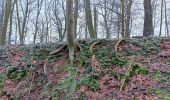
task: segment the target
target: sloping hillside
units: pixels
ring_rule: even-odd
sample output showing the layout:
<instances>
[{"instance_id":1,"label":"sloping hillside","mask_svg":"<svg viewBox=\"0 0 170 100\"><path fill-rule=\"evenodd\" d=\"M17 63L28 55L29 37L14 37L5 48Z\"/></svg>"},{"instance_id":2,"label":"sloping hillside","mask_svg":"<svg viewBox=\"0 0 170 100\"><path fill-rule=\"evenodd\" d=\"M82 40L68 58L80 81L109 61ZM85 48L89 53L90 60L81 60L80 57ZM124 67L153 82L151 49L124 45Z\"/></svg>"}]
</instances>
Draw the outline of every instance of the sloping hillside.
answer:
<instances>
[{"instance_id":1,"label":"sloping hillside","mask_svg":"<svg viewBox=\"0 0 170 100\"><path fill-rule=\"evenodd\" d=\"M75 60L73 65L69 65L68 54L68 50L66 44L59 44L55 43L47 44L38 44L34 46L30 45L24 46L11 46L4 48L0 48L0 100L10 100L8 99L17 100L61 100L65 99L67 100L71 99L76 100L114 100L112 99L121 100L119 99L126 100L170 100L170 40L168 39L158 38L148 38L111 40L96 40L92 41L88 40L78 40L79 45L75 53Z\"/></svg>"}]
</instances>

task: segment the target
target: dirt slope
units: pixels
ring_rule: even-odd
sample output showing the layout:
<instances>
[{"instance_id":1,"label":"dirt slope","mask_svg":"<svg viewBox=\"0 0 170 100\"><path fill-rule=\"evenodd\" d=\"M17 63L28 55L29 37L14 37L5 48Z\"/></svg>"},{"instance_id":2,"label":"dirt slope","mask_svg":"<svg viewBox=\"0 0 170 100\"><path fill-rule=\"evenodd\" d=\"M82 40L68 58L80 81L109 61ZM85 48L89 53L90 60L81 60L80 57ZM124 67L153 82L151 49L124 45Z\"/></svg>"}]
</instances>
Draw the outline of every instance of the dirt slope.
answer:
<instances>
[{"instance_id":1,"label":"dirt slope","mask_svg":"<svg viewBox=\"0 0 170 100\"><path fill-rule=\"evenodd\" d=\"M11 46L1 49L0 50L0 100L10 100L8 99L21 100L66 100L70 99L77 100L130 100L134 99L137 100L170 100L170 40L168 39L158 38L149 38L110 40L96 40L92 41L86 40L78 40L79 45L76 49L74 65L69 65L68 55L68 51L67 47L64 43L62 44L53 43L49 44L38 44L34 46L30 45L24 46Z\"/></svg>"}]
</instances>

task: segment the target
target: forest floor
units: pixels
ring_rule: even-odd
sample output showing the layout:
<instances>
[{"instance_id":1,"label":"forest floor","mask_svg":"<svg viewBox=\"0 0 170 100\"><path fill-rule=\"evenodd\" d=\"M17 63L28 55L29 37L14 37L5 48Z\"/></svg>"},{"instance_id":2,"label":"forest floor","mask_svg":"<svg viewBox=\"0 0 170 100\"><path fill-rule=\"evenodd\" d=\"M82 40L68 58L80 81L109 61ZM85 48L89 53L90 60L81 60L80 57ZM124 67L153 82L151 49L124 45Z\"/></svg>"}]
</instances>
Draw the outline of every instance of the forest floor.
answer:
<instances>
[{"instance_id":1,"label":"forest floor","mask_svg":"<svg viewBox=\"0 0 170 100\"><path fill-rule=\"evenodd\" d=\"M68 52L68 47L64 44L52 43L31 45L23 46L16 46L14 45L3 48L0 49L0 100L71 100L139 100L170 100L170 39L160 38L155 37L153 38L140 38L113 40L106 40L104 39L91 41L89 40L79 40L78 43L81 48L77 48L75 55L75 60L73 65L69 65Z\"/></svg>"}]
</instances>

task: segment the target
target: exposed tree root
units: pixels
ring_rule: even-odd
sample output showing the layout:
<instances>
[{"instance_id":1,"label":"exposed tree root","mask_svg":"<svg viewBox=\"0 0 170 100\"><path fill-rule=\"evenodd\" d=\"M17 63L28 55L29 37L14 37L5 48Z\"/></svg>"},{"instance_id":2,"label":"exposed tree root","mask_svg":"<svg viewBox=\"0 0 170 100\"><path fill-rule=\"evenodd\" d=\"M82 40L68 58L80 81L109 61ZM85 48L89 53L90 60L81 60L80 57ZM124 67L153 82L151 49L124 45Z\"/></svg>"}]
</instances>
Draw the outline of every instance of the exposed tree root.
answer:
<instances>
[{"instance_id":1,"label":"exposed tree root","mask_svg":"<svg viewBox=\"0 0 170 100\"><path fill-rule=\"evenodd\" d=\"M97 42L99 41L92 43L90 47L90 52L93 53L93 49L95 45L100 44L102 42Z\"/></svg>"},{"instance_id":2,"label":"exposed tree root","mask_svg":"<svg viewBox=\"0 0 170 100\"><path fill-rule=\"evenodd\" d=\"M76 48L81 52L83 52L83 50L79 43L77 42L75 42Z\"/></svg>"},{"instance_id":3,"label":"exposed tree root","mask_svg":"<svg viewBox=\"0 0 170 100\"><path fill-rule=\"evenodd\" d=\"M43 68L44 69L44 73L47 74L47 69L48 59L48 57L45 61Z\"/></svg>"},{"instance_id":4,"label":"exposed tree root","mask_svg":"<svg viewBox=\"0 0 170 100\"><path fill-rule=\"evenodd\" d=\"M64 45L59 48L60 49L55 50L48 54L50 55L54 55L60 53L63 49L64 51L67 47L67 44L64 44Z\"/></svg>"},{"instance_id":5,"label":"exposed tree root","mask_svg":"<svg viewBox=\"0 0 170 100\"><path fill-rule=\"evenodd\" d=\"M125 76L121 81L121 85L119 90L120 94L125 84L126 80L127 80L129 75L132 70L132 68L131 68L135 57L133 57L132 60L131 60L126 73Z\"/></svg>"},{"instance_id":6,"label":"exposed tree root","mask_svg":"<svg viewBox=\"0 0 170 100\"><path fill-rule=\"evenodd\" d=\"M118 48L119 44L123 41L124 41L124 38L120 38L122 39L119 39L117 43L115 45L115 50L116 56L117 58Z\"/></svg>"}]
</instances>

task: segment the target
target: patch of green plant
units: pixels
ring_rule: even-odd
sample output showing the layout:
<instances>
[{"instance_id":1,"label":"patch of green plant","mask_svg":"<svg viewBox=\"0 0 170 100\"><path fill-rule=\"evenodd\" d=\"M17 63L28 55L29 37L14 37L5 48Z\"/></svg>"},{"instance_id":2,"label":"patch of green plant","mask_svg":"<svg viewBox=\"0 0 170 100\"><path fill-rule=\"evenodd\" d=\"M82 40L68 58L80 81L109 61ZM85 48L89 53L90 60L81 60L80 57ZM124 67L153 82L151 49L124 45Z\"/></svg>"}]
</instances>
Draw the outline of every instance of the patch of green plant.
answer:
<instances>
[{"instance_id":1,"label":"patch of green plant","mask_svg":"<svg viewBox=\"0 0 170 100\"><path fill-rule=\"evenodd\" d=\"M123 66L128 63L127 62L126 60L119 59L121 58L115 57L117 58L112 58L112 63L113 65L122 67Z\"/></svg>"},{"instance_id":2,"label":"patch of green plant","mask_svg":"<svg viewBox=\"0 0 170 100\"><path fill-rule=\"evenodd\" d=\"M81 92L79 100L88 100L88 99L85 94L86 93Z\"/></svg>"},{"instance_id":3,"label":"patch of green plant","mask_svg":"<svg viewBox=\"0 0 170 100\"><path fill-rule=\"evenodd\" d=\"M152 43L153 42L147 41L149 42L145 42L145 44L143 46L143 50L145 53L145 55L152 54L158 54L156 53L160 52L160 50L157 46Z\"/></svg>"},{"instance_id":4,"label":"patch of green plant","mask_svg":"<svg viewBox=\"0 0 170 100\"><path fill-rule=\"evenodd\" d=\"M167 61L166 65L170 66L170 60L168 61Z\"/></svg>"},{"instance_id":5,"label":"patch of green plant","mask_svg":"<svg viewBox=\"0 0 170 100\"><path fill-rule=\"evenodd\" d=\"M164 90L166 89L160 88L158 90L157 88L155 92L157 96L158 94L159 98L160 96L162 100L170 100L170 93L169 95L168 91Z\"/></svg>"},{"instance_id":6,"label":"patch of green plant","mask_svg":"<svg viewBox=\"0 0 170 100\"><path fill-rule=\"evenodd\" d=\"M50 93L52 90L52 84L51 86L50 82L48 82L44 85L43 86L43 91L41 92L41 96L48 96L52 93Z\"/></svg>"},{"instance_id":7,"label":"patch of green plant","mask_svg":"<svg viewBox=\"0 0 170 100\"><path fill-rule=\"evenodd\" d=\"M60 53L56 55L50 55L48 58L48 63L54 62L55 61L59 61L62 57L62 53Z\"/></svg>"},{"instance_id":8,"label":"patch of green plant","mask_svg":"<svg viewBox=\"0 0 170 100\"><path fill-rule=\"evenodd\" d=\"M70 76L66 78L59 83L57 87L58 89L64 91L66 95L65 99L71 99L71 98L76 90L77 90L78 86L79 86L79 82L76 78L78 75L78 71L77 67L71 66L65 66L65 71L69 73L70 75Z\"/></svg>"},{"instance_id":9,"label":"patch of green plant","mask_svg":"<svg viewBox=\"0 0 170 100\"><path fill-rule=\"evenodd\" d=\"M111 67L112 63L111 65L111 61L109 57L108 56L109 52L108 52L107 48L99 48L97 52L97 57L100 63L100 67L103 69L110 67Z\"/></svg>"},{"instance_id":10,"label":"patch of green plant","mask_svg":"<svg viewBox=\"0 0 170 100\"><path fill-rule=\"evenodd\" d=\"M80 56L80 60L79 60L81 65L87 67L90 65L89 59L91 58L92 54L87 46L83 51L84 52L81 52Z\"/></svg>"},{"instance_id":11,"label":"patch of green plant","mask_svg":"<svg viewBox=\"0 0 170 100\"><path fill-rule=\"evenodd\" d=\"M27 71L23 69L19 69L15 67L9 67L7 72L7 76L9 79L16 80L20 80L25 77L27 76Z\"/></svg>"},{"instance_id":12,"label":"patch of green plant","mask_svg":"<svg viewBox=\"0 0 170 100\"><path fill-rule=\"evenodd\" d=\"M4 76L1 72L0 75L0 93L4 85Z\"/></svg>"},{"instance_id":13,"label":"patch of green plant","mask_svg":"<svg viewBox=\"0 0 170 100\"><path fill-rule=\"evenodd\" d=\"M160 78L160 82L170 82L170 71L164 71L166 72L161 72L162 74L161 73L162 77Z\"/></svg>"},{"instance_id":14,"label":"patch of green plant","mask_svg":"<svg viewBox=\"0 0 170 100\"><path fill-rule=\"evenodd\" d=\"M91 75L87 75L84 77L83 78L81 81L81 85L83 85L87 87L93 91L95 91L99 89L100 87L98 80L98 77Z\"/></svg>"},{"instance_id":15,"label":"patch of green plant","mask_svg":"<svg viewBox=\"0 0 170 100\"><path fill-rule=\"evenodd\" d=\"M157 71L153 74L155 75L153 76L156 81L161 82L162 75L161 71Z\"/></svg>"},{"instance_id":16,"label":"patch of green plant","mask_svg":"<svg viewBox=\"0 0 170 100\"><path fill-rule=\"evenodd\" d=\"M149 74L149 70L145 67L140 67L136 70L137 74L139 74L147 76Z\"/></svg>"},{"instance_id":17,"label":"patch of green plant","mask_svg":"<svg viewBox=\"0 0 170 100\"><path fill-rule=\"evenodd\" d=\"M150 87L147 89L147 95L151 95L154 94L155 90L154 88Z\"/></svg>"},{"instance_id":18,"label":"patch of green plant","mask_svg":"<svg viewBox=\"0 0 170 100\"><path fill-rule=\"evenodd\" d=\"M125 72L124 74L118 74L117 72L113 71L112 71L111 75L116 79L121 81L125 76Z\"/></svg>"},{"instance_id":19,"label":"patch of green plant","mask_svg":"<svg viewBox=\"0 0 170 100\"><path fill-rule=\"evenodd\" d=\"M31 54L34 58L34 60L43 60L47 58L49 56L50 50L49 48L40 48L38 49L34 49L32 54Z\"/></svg>"}]
</instances>

